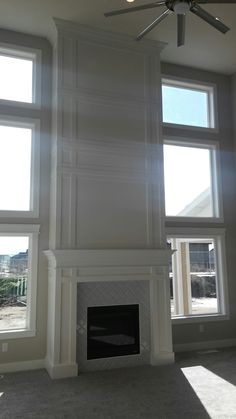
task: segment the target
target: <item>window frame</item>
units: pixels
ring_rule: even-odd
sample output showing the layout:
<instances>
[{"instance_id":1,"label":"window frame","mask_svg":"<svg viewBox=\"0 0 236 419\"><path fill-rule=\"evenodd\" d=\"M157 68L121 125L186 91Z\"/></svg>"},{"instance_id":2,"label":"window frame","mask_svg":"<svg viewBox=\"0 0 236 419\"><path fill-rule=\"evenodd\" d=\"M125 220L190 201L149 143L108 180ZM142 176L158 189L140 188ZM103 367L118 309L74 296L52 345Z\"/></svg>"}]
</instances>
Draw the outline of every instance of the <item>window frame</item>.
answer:
<instances>
[{"instance_id":1,"label":"window frame","mask_svg":"<svg viewBox=\"0 0 236 419\"><path fill-rule=\"evenodd\" d=\"M199 223L224 223L223 211L222 194L221 181L220 183L221 175L220 165L219 150L219 145L218 141L209 141L200 139L190 138L186 138L175 136L164 136L163 143L163 157L164 155L164 146L169 145L182 147L197 148L206 149L210 151L211 175L212 200L213 210L213 217L198 217L174 216L170 216L165 214L165 218L167 222ZM165 180L164 182L164 190L165 188Z\"/></svg>"},{"instance_id":2,"label":"window frame","mask_svg":"<svg viewBox=\"0 0 236 419\"><path fill-rule=\"evenodd\" d=\"M0 55L2 55L14 58L25 59L31 59L33 63L32 86L32 102L26 102L7 99L0 98L0 105L3 105L13 107L31 109L41 109L41 61L42 59L41 54L41 50L17 45L13 44L8 44L0 41Z\"/></svg>"},{"instance_id":3,"label":"window frame","mask_svg":"<svg viewBox=\"0 0 236 419\"><path fill-rule=\"evenodd\" d=\"M0 115L0 125L3 126L28 128L32 130L31 155L31 163L30 186L30 207L28 211L20 210L0 210L0 218L39 218L39 190L40 168L40 122L38 119L21 117L9 115Z\"/></svg>"},{"instance_id":4,"label":"window frame","mask_svg":"<svg viewBox=\"0 0 236 419\"><path fill-rule=\"evenodd\" d=\"M190 315L176 316L171 316L172 323L175 324L216 321L229 320L229 310L228 289L228 285L226 263L225 240L225 228L199 228L193 227L189 228L175 227L166 227L166 235L167 239L173 238L200 239L210 239L214 240L215 248L215 258L217 287L219 296L218 297L219 312L215 314Z\"/></svg>"},{"instance_id":5,"label":"window frame","mask_svg":"<svg viewBox=\"0 0 236 419\"><path fill-rule=\"evenodd\" d=\"M36 335L36 326L37 282L38 260L38 239L40 228L39 224L0 224L0 236L25 236L29 237L28 269L27 299L26 324L26 328L20 329L12 329L0 331L0 340L7 339L23 338L28 337L32 337Z\"/></svg>"},{"instance_id":6,"label":"window frame","mask_svg":"<svg viewBox=\"0 0 236 419\"><path fill-rule=\"evenodd\" d=\"M193 125L182 124L178 124L173 122L164 122L162 114L162 125L165 127L169 127L181 129L185 130L205 132L218 133L219 131L219 127L217 107L217 86L212 83L201 82L196 80L185 78L180 78L163 74L161 78L161 87L162 85L173 87L186 89L196 91L203 91L207 93L208 101L207 99L208 107L208 127L204 127ZM162 109L163 107L163 100L162 102Z\"/></svg>"}]
</instances>

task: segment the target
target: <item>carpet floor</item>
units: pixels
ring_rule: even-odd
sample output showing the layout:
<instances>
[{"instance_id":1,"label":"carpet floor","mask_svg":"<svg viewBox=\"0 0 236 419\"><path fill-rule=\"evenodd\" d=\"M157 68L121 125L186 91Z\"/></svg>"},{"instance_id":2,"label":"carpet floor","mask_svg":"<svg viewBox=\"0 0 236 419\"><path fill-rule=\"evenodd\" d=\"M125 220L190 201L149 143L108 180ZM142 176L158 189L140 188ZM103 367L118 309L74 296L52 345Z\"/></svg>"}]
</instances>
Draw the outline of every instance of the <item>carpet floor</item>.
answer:
<instances>
[{"instance_id":1,"label":"carpet floor","mask_svg":"<svg viewBox=\"0 0 236 419\"><path fill-rule=\"evenodd\" d=\"M44 370L5 374L0 380L0 418L39 418L52 419L56 418L101 419L194 419L211 418L215 419L236 418L236 348L215 351L205 351L178 355L175 364L170 366L155 367L147 366L99 372L84 373L75 378L56 380L51 380Z\"/></svg>"}]
</instances>

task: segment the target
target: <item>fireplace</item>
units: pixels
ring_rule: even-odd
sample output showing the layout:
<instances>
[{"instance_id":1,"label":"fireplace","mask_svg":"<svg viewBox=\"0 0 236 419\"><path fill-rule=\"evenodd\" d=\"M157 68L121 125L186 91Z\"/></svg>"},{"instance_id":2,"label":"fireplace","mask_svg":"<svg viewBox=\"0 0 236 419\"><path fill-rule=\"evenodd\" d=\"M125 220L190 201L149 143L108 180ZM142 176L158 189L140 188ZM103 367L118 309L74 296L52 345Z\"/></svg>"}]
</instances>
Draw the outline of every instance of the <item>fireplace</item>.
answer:
<instances>
[{"instance_id":1,"label":"fireplace","mask_svg":"<svg viewBox=\"0 0 236 419\"><path fill-rule=\"evenodd\" d=\"M121 356L128 355L132 355L140 353L139 324L139 304L133 304L131 305L121 305L92 307L88 307L87 312L87 360L94 359Z\"/></svg>"},{"instance_id":2,"label":"fireplace","mask_svg":"<svg viewBox=\"0 0 236 419\"><path fill-rule=\"evenodd\" d=\"M118 250L105 249L101 250L51 250L45 252L49 260L49 287L48 291L50 306L48 327L47 370L52 378L75 376L80 372L85 371L100 370L149 364L156 365L173 362L174 356L172 349L170 312L169 303L170 299L169 292L168 264L171 251L167 249L134 249ZM98 342L98 338L87 321L91 317L91 324L100 327L101 320L94 322L94 312L100 318L102 311L107 323L99 338L103 337L103 348L101 352L91 349L90 340ZM113 321L113 326L108 323L118 315L115 311L125 308L124 321L126 329L120 329L118 320ZM126 335L129 341L122 345L120 335ZM129 355L120 352L129 350ZM116 335L117 346L112 335ZM105 311L114 310L113 314ZM131 312L126 311L131 306ZM136 326L131 325L136 321ZM108 342L112 337L113 341ZM126 319L130 316L131 320Z\"/></svg>"}]
</instances>

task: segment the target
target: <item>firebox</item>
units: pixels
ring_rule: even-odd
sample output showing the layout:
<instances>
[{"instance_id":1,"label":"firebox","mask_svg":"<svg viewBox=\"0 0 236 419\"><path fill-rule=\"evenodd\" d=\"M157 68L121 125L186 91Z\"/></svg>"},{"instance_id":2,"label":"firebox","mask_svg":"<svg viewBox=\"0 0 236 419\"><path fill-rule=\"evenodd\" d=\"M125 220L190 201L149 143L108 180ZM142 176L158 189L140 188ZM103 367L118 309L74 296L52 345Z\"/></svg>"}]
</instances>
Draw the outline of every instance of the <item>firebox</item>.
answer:
<instances>
[{"instance_id":1,"label":"firebox","mask_svg":"<svg viewBox=\"0 0 236 419\"><path fill-rule=\"evenodd\" d=\"M87 312L87 360L102 358L119 356L132 355L140 353L139 313L139 304L133 304L131 305L120 305L106 306L88 307Z\"/></svg>"}]
</instances>

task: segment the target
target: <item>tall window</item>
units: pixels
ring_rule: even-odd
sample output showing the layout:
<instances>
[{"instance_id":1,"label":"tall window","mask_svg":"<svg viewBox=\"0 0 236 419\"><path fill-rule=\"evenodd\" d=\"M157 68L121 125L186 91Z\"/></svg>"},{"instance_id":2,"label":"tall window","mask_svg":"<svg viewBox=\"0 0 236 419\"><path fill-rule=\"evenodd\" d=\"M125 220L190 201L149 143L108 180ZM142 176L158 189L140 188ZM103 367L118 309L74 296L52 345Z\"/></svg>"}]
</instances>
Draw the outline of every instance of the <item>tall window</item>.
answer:
<instances>
[{"instance_id":1,"label":"tall window","mask_svg":"<svg viewBox=\"0 0 236 419\"><path fill-rule=\"evenodd\" d=\"M172 248L174 252L169 268L171 299L171 314L173 319L186 321L197 320L221 318L227 314L227 286L224 247L224 230L217 227L218 222L223 223L220 182L219 149L219 139L215 130L217 123L215 101L216 88L210 85L193 82L164 78L162 86L163 112L165 205L167 236L167 246ZM199 129L205 129L200 135ZM184 131L185 135L178 135Z\"/></svg>"},{"instance_id":2,"label":"tall window","mask_svg":"<svg viewBox=\"0 0 236 419\"><path fill-rule=\"evenodd\" d=\"M40 52L24 48L8 47L0 45L0 325L0 338L11 338L35 335L36 311L37 257L39 225L31 224L33 218L39 217L39 196L40 114ZM11 224L3 224L6 218L11 220ZM22 219L22 224L19 224L19 219ZM33 113L36 118L31 118Z\"/></svg>"}]
</instances>

